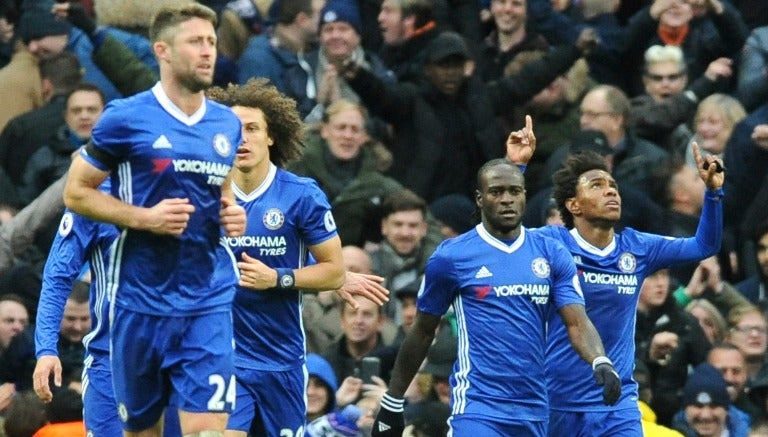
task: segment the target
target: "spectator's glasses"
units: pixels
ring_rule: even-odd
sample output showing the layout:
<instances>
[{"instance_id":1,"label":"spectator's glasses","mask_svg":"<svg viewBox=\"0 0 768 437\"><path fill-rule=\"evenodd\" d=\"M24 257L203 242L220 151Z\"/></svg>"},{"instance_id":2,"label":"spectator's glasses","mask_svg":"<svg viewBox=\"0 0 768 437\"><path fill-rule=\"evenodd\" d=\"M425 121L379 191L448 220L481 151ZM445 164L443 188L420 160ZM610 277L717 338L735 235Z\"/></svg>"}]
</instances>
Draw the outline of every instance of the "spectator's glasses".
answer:
<instances>
[{"instance_id":1,"label":"spectator's glasses","mask_svg":"<svg viewBox=\"0 0 768 437\"><path fill-rule=\"evenodd\" d=\"M768 332L768 328L760 326L737 326L732 328L732 331L737 332L741 334L748 335L746 334L766 335Z\"/></svg>"},{"instance_id":2,"label":"spectator's glasses","mask_svg":"<svg viewBox=\"0 0 768 437\"><path fill-rule=\"evenodd\" d=\"M684 72L679 72L673 74L665 75L646 73L645 77L654 82L660 82L665 81L673 82L679 80L684 77L685 77L686 73Z\"/></svg>"}]
</instances>

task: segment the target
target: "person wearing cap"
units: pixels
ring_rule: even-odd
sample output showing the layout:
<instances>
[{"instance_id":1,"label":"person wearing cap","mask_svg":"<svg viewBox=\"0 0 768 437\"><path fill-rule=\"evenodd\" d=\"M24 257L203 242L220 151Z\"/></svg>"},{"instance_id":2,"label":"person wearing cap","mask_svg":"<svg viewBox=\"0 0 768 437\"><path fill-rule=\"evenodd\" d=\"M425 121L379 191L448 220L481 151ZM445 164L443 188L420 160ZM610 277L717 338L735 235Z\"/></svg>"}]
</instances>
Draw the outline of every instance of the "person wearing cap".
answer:
<instances>
[{"instance_id":1,"label":"person wearing cap","mask_svg":"<svg viewBox=\"0 0 768 437\"><path fill-rule=\"evenodd\" d=\"M750 420L747 414L731 405L726 383L718 370L709 363L702 363L689 375L682 392L682 403L683 409L676 414L673 421L673 428L681 432L687 437L719 437L723 436L736 437L748 437Z\"/></svg>"},{"instance_id":2,"label":"person wearing cap","mask_svg":"<svg viewBox=\"0 0 768 437\"><path fill-rule=\"evenodd\" d=\"M561 170L555 173L553 195L566 226L548 226L536 230L563 243L574 258L580 273L579 278L587 304L587 312L597 329L609 354L616 362L616 367L622 381L622 396L614 407L603 405L600 392L588 381L589 371L568 348L567 330L557 318L550 318L546 365L550 405L550 436L557 437L582 432L597 435L642 436L640 414L637 407L637 386L632 379L633 364L637 355L645 359L645 354L636 354L635 343L636 320L641 286L649 274L675 263L705 258L717 252L722 238L722 186L724 174L716 172L715 157L699 155L698 146L694 148L700 178L707 184L706 196L697 234L694 238L673 238L642 232L629 228L618 231L615 227L621 216L624 203L617 184L604 157L592 151L570 155ZM527 117L525 128L510 133L507 143L507 159L523 167L531 158L537 145L531 118ZM677 378L684 377L686 368L681 359L675 374ZM696 319L690 327L704 336ZM698 362L703 361L706 349L698 353ZM669 396L675 400L673 389ZM656 371L661 366L655 361ZM670 417L674 410L665 415Z\"/></svg>"},{"instance_id":3,"label":"person wearing cap","mask_svg":"<svg viewBox=\"0 0 768 437\"><path fill-rule=\"evenodd\" d=\"M422 102L426 103L430 113L435 115L445 138L432 158L434 165L427 162L416 162L411 165L419 165L424 173L431 176L428 195L422 195L428 202L442 196L456 193L471 196L474 185L474 174L484 160L497 157L498 153L488 152L497 148L501 136L488 106L473 98L469 107L463 89L466 80L465 67L470 59L470 52L462 36L453 32L443 32L432 39L425 47L418 86L400 83L389 86L378 81L361 67L350 83L373 113L387 120L391 119L391 110L403 104L412 107ZM398 166L400 159L412 162L413 158L412 151L407 151L401 155L394 151L394 166ZM437 168L450 168L451 172L439 172ZM467 122L461 123L454 122L466 117ZM382 94L374 94L370 90L380 90ZM368 88L375 82L374 88ZM465 91L471 95L471 90Z\"/></svg>"},{"instance_id":4,"label":"person wearing cap","mask_svg":"<svg viewBox=\"0 0 768 437\"><path fill-rule=\"evenodd\" d=\"M433 38L425 48L420 80L413 82L383 83L364 68L355 66L344 71L349 83L372 113L390 122L396 112L414 113L414 107L423 102L437 119L444 139L429 160L413 163L413 148L401 152L393 151L395 168L401 159L412 165L419 165L424 175L431 177L426 198L429 202L441 196L457 193L472 197L475 186L475 175L480 166L488 160L500 157L504 134L495 119L536 94L569 68L594 42L594 34L585 31L576 44L558 47L540 60L528 66L517 74L486 84L474 70L474 62L464 36L446 30ZM440 168L451 168L450 172L434 171Z\"/></svg>"}]
</instances>

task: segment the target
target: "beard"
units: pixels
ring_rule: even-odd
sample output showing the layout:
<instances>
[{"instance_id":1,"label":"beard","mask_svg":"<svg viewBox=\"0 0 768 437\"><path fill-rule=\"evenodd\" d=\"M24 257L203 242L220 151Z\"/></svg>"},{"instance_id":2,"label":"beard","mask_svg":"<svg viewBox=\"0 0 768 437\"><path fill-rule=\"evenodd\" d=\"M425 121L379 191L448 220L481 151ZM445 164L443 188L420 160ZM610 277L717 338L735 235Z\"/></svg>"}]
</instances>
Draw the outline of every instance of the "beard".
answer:
<instances>
[{"instance_id":1,"label":"beard","mask_svg":"<svg viewBox=\"0 0 768 437\"><path fill-rule=\"evenodd\" d=\"M185 88L195 93L205 90L212 85L212 78L198 76L193 72L187 72L185 73L179 73L177 76L179 83Z\"/></svg>"}]
</instances>

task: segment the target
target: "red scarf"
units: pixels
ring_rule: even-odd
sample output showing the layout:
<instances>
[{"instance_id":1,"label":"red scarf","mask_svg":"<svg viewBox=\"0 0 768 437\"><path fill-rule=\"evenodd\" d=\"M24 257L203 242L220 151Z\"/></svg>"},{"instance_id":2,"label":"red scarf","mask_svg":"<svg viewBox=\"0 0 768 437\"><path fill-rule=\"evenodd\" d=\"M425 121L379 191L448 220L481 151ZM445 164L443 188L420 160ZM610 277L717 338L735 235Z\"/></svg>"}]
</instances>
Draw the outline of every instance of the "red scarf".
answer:
<instances>
[{"instance_id":1,"label":"red scarf","mask_svg":"<svg viewBox=\"0 0 768 437\"><path fill-rule=\"evenodd\" d=\"M411 38L417 37L419 35L423 34L436 28L436 22L434 21L430 21L426 23L426 24L419 28L414 30L413 35L412 33Z\"/></svg>"},{"instance_id":2,"label":"red scarf","mask_svg":"<svg viewBox=\"0 0 768 437\"><path fill-rule=\"evenodd\" d=\"M683 26L678 28L674 28L661 24L659 24L657 32L659 37L666 45L681 46L686 38L689 31L689 25L687 24Z\"/></svg>"}]
</instances>

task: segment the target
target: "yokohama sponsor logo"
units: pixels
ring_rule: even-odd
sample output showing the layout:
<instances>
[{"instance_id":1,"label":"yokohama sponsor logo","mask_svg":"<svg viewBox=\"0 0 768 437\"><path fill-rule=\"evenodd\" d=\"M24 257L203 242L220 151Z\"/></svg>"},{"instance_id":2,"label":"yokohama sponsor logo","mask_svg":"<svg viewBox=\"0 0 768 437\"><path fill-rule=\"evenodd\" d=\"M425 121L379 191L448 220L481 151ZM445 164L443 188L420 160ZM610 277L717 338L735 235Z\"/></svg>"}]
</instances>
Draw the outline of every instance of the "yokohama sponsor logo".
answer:
<instances>
[{"instance_id":1,"label":"yokohama sponsor logo","mask_svg":"<svg viewBox=\"0 0 768 437\"><path fill-rule=\"evenodd\" d=\"M203 174L226 177L231 169L231 166L225 164L207 161L195 160L185 160L181 159L179 160L173 160L173 164L175 172L183 172Z\"/></svg>"},{"instance_id":2,"label":"yokohama sponsor logo","mask_svg":"<svg viewBox=\"0 0 768 437\"><path fill-rule=\"evenodd\" d=\"M638 285L637 277L634 275L612 274L588 272L583 272L583 280L585 283L605 285L613 285L634 286Z\"/></svg>"}]
</instances>

